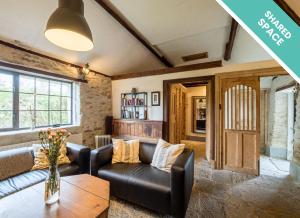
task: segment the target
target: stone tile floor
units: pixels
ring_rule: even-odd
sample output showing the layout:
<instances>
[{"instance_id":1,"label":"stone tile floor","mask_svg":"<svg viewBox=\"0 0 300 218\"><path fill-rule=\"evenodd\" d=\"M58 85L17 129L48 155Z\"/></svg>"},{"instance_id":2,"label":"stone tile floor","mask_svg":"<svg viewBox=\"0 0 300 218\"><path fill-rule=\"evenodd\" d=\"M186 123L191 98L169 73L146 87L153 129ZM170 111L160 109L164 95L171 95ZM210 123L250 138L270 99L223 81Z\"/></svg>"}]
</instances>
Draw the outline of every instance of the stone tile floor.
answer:
<instances>
[{"instance_id":1,"label":"stone tile floor","mask_svg":"<svg viewBox=\"0 0 300 218\"><path fill-rule=\"evenodd\" d=\"M195 178L193 190L186 216L188 218L219 218L228 217L232 218L275 217L300 218L300 184L295 183L288 175L274 174L276 168L270 168L274 171L269 175L262 174L261 176L257 177L247 175L228 171L215 170L211 168L208 162L200 157L204 155L196 155L195 166ZM112 197L109 213L109 217L131 217L138 218L167 217L153 212L143 208ZM267 172L268 167L274 167L268 158L262 157L268 165L264 168Z\"/></svg>"},{"instance_id":2,"label":"stone tile floor","mask_svg":"<svg viewBox=\"0 0 300 218\"><path fill-rule=\"evenodd\" d=\"M289 175L290 162L286 160L277 159L273 158L263 155L261 155L260 160L260 165L261 169L260 170L260 174L265 175L273 176L281 178L281 177L285 177Z\"/></svg>"}]
</instances>

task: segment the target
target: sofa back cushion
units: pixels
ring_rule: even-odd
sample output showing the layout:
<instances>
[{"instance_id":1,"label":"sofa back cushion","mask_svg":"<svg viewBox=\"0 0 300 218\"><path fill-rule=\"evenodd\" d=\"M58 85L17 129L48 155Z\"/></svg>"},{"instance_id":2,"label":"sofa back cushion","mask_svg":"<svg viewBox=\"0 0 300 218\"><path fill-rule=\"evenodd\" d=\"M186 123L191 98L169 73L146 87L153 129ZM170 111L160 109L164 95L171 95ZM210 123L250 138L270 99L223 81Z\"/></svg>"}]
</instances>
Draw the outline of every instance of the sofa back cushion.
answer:
<instances>
[{"instance_id":1,"label":"sofa back cushion","mask_svg":"<svg viewBox=\"0 0 300 218\"><path fill-rule=\"evenodd\" d=\"M122 139L112 139L113 143L113 149L112 164L119 163L140 163L139 156L139 141L138 139L125 141Z\"/></svg>"},{"instance_id":2,"label":"sofa back cushion","mask_svg":"<svg viewBox=\"0 0 300 218\"><path fill-rule=\"evenodd\" d=\"M0 152L0 180L3 180L8 178L22 173L28 171L30 171L33 166L33 159L32 150L29 148L16 148L18 149L14 149Z\"/></svg>"},{"instance_id":3,"label":"sofa back cushion","mask_svg":"<svg viewBox=\"0 0 300 218\"><path fill-rule=\"evenodd\" d=\"M156 144L148 143L146 143L140 142L139 153L139 158L141 162L146 164L150 164L152 161L156 146Z\"/></svg>"}]
</instances>

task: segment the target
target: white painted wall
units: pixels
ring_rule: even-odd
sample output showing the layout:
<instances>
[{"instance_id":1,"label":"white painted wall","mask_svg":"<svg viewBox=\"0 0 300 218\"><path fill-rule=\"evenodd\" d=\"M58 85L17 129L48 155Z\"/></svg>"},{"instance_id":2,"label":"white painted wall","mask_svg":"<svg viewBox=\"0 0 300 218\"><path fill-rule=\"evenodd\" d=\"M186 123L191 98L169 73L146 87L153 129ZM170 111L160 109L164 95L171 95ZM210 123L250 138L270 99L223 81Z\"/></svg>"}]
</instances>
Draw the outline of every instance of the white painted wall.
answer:
<instances>
[{"instance_id":1,"label":"white painted wall","mask_svg":"<svg viewBox=\"0 0 300 218\"><path fill-rule=\"evenodd\" d=\"M114 118L120 118L120 99L121 93L126 92L130 92L133 87L137 88L139 92L140 91L144 91L148 92L148 105L152 104L151 103L151 91L161 91L161 106L157 106L155 107L149 106L148 119L151 120L163 120L163 105L162 107L163 99L163 81L168 80L180 78L195 77L213 75L220 73L231 72L236 71L258 69L270 67L276 67L281 66L276 62L272 60L268 61L255 62L243 64L227 65L223 67L217 68L199 70L183 72L168 74L153 76L144 77L112 81L112 102L113 114Z\"/></svg>"}]
</instances>

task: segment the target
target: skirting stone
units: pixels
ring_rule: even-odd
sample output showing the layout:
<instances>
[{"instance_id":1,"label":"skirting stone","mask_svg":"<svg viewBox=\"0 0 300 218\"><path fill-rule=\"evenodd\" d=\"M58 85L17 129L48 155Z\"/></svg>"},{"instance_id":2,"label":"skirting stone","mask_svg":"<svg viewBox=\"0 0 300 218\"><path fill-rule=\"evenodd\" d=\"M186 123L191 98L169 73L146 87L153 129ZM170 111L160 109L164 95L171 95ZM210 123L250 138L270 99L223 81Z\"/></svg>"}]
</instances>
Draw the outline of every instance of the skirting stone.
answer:
<instances>
[{"instance_id":1,"label":"skirting stone","mask_svg":"<svg viewBox=\"0 0 300 218\"><path fill-rule=\"evenodd\" d=\"M282 159L286 160L287 158L287 149L285 148L281 148L270 146L266 146L266 155L270 157Z\"/></svg>"},{"instance_id":2,"label":"skirting stone","mask_svg":"<svg viewBox=\"0 0 300 218\"><path fill-rule=\"evenodd\" d=\"M260 147L260 154L266 154L266 147L264 146L265 147Z\"/></svg>"},{"instance_id":3,"label":"skirting stone","mask_svg":"<svg viewBox=\"0 0 300 218\"><path fill-rule=\"evenodd\" d=\"M296 163L292 161L291 162L290 169L290 173L292 177L296 179L297 182L300 182L300 165L299 165Z\"/></svg>"}]
</instances>

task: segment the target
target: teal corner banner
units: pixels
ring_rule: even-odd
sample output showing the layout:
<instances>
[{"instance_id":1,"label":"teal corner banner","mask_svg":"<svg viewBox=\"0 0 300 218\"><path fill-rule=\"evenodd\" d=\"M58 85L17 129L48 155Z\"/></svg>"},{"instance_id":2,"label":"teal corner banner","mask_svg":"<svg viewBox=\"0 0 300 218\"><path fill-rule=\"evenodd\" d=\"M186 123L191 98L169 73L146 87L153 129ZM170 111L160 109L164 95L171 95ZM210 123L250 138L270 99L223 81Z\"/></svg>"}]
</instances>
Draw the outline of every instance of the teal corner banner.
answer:
<instances>
[{"instance_id":1,"label":"teal corner banner","mask_svg":"<svg viewBox=\"0 0 300 218\"><path fill-rule=\"evenodd\" d=\"M216 0L228 12L262 45L271 56L275 59L300 83L300 27L272 0Z\"/></svg>"}]
</instances>

